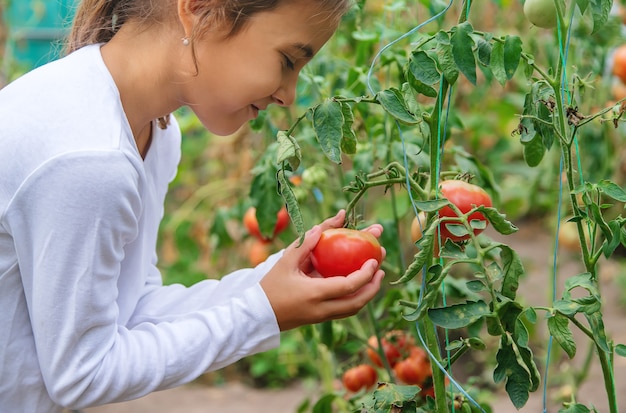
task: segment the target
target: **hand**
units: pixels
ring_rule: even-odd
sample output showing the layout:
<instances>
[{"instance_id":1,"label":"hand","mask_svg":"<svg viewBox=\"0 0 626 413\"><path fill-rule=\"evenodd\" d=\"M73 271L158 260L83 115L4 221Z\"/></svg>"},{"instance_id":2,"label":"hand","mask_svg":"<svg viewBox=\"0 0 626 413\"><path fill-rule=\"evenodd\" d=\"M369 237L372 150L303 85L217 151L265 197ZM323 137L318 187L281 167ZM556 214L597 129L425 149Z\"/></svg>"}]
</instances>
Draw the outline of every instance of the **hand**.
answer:
<instances>
[{"instance_id":1,"label":"hand","mask_svg":"<svg viewBox=\"0 0 626 413\"><path fill-rule=\"evenodd\" d=\"M336 277L322 278L313 268L310 257L311 252L317 243L323 231L329 228L342 227L345 219L345 211L341 210L337 215L315 226L306 233L303 244L298 247L298 240L292 243L285 251L282 257L260 282L273 308L281 331L308 324L313 324L333 319L343 318L354 315L372 299L379 290L384 273L375 260L368 260L360 269L345 277ZM369 232L378 238L382 233L383 229L381 225L375 224L363 230ZM383 260L386 255L383 247Z\"/></svg>"}]
</instances>

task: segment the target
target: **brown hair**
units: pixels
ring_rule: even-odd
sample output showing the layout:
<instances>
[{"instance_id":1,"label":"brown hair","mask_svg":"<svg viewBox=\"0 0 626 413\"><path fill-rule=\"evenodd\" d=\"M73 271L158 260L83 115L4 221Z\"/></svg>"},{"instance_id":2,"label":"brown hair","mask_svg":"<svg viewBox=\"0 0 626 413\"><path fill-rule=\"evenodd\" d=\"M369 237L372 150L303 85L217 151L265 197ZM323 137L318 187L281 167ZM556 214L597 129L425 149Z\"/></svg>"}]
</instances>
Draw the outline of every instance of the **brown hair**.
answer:
<instances>
[{"instance_id":1,"label":"brown hair","mask_svg":"<svg viewBox=\"0 0 626 413\"><path fill-rule=\"evenodd\" d=\"M129 20L135 20L143 24L152 24L165 22L172 16L176 0L82 0L76 12L71 31L67 40L65 52L69 53L89 44L108 42L124 23ZM208 30L212 24L223 25L228 28L226 37L232 36L242 29L252 16L263 11L270 11L276 8L284 1L294 0L197 0L196 12L203 23L191 33L192 39L200 36ZM314 0L330 19L339 20L351 5L351 0Z\"/></svg>"}]
</instances>

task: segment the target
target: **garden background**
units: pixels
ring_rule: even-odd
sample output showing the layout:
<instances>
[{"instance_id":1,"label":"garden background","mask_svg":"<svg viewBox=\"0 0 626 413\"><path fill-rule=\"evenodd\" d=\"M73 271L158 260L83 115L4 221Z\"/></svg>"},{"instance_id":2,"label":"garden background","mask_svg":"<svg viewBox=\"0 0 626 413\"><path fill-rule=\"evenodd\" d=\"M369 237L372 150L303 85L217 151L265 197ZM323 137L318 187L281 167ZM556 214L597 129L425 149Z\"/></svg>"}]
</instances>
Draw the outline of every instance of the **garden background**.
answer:
<instances>
[{"instance_id":1,"label":"garden background","mask_svg":"<svg viewBox=\"0 0 626 413\"><path fill-rule=\"evenodd\" d=\"M123 405L94 409L94 412L150 411L174 399L168 411L182 411L184 400L197 400L184 411L231 409L249 397L249 408L276 403L273 411L325 412L366 411L519 411L615 412L626 403L624 314L626 303L625 218L626 151L622 101L626 96L626 12L622 3L603 0L575 1L531 0L555 18L542 28L527 20L523 1L425 1L359 0L345 18L338 32L300 76L298 100L292 108L273 108L231 136L219 137L208 134L186 107L176 113L183 131L183 159L167 200L159 247L164 282L190 284L251 265L302 235L303 229L345 207L350 212L348 225L358 228L377 221L386 227L381 242L387 250L385 284L379 296L358 316L283 333L281 348L251 357L220 371L203 376L188 388L168 391ZM58 56L74 5L70 0L2 0L0 84ZM380 345L391 331L402 331L429 356L433 376L419 386L401 381L390 362L377 367L368 354L370 336ZM493 200L493 208L475 206L489 221L471 219L469 212L449 222L439 216L446 203L437 189L442 181L461 178L485 189ZM255 205L262 231L270 235L278 212L286 204L293 222L269 242L262 243L248 232L243 217ZM359 363L375 366L379 385L351 393L342 385L342 374ZM470 240L444 243L437 230L449 223ZM421 211L424 215L421 240L416 240L410 226ZM430 387L436 398L423 395Z\"/></svg>"}]
</instances>

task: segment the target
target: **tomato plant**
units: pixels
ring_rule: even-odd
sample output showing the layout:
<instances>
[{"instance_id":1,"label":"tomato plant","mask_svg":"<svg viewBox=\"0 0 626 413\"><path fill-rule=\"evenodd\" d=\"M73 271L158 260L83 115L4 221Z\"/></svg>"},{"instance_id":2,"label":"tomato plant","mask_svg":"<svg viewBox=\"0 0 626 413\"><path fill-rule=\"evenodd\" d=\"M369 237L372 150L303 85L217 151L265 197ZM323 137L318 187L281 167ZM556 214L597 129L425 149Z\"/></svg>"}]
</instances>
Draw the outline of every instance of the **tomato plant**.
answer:
<instances>
[{"instance_id":1,"label":"tomato plant","mask_svg":"<svg viewBox=\"0 0 626 413\"><path fill-rule=\"evenodd\" d=\"M271 237L262 236L256 214L256 208L250 206L243 217L243 223L249 234L258 239L264 241L269 241L273 239L287 228L290 222L289 215L285 207L281 208L277 214L275 226Z\"/></svg>"},{"instance_id":2,"label":"tomato plant","mask_svg":"<svg viewBox=\"0 0 626 413\"><path fill-rule=\"evenodd\" d=\"M382 253L380 244L376 238L371 234L367 232L354 229L344 228L332 228L324 231L321 236L311 255L312 263L314 267L323 277L340 276L346 276L359 269L364 263L370 259L374 259L380 263L382 260Z\"/></svg>"},{"instance_id":3,"label":"tomato plant","mask_svg":"<svg viewBox=\"0 0 626 413\"><path fill-rule=\"evenodd\" d=\"M479 186L460 180L446 180L441 183L440 188L442 195L450 201L463 214L467 214L474 208L479 206L492 207L492 202L491 198L487 192ZM461 228L457 223L451 223L443 221L440 228L442 241L449 239L456 242L469 239L470 236L466 230L464 235L460 235L452 227ZM485 229L488 222L484 215L481 212L477 211L470 214L467 219L473 229L473 233L477 235ZM442 218L458 217L457 213L449 206L445 206L439 212L439 217ZM472 221L477 221L477 224L472 225Z\"/></svg>"},{"instance_id":4,"label":"tomato plant","mask_svg":"<svg viewBox=\"0 0 626 413\"><path fill-rule=\"evenodd\" d=\"M351 368L350 368L343 373L342 382L345 388L351 392L357 392L363 389L368 389L372 387L377 383L378 375L374 367L367 364L360 364Z\"/></svg>"}]
</instances>

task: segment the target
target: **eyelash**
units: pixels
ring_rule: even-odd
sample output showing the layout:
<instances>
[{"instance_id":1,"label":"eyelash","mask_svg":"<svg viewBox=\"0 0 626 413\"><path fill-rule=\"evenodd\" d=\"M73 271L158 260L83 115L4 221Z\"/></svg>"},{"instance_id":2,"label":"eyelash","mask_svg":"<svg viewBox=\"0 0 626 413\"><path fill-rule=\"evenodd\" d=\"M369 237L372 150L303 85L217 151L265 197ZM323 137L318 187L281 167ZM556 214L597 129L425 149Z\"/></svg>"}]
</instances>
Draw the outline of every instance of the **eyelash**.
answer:
<instances>
[{"instance_id":1,"label":"eyelash","mask_svg":"<svg viewBox=\"0 0 626 413\"><path fill-rule=\"evenodd\" d=\"M287 55L283 54L284 59L285 63L285 64L288 68L292 70L295 68L295 64Z\"/></svg>"}]
</instances>

